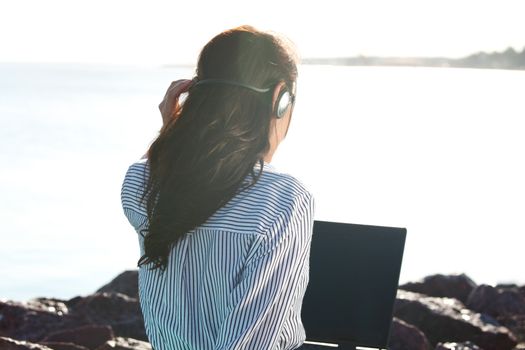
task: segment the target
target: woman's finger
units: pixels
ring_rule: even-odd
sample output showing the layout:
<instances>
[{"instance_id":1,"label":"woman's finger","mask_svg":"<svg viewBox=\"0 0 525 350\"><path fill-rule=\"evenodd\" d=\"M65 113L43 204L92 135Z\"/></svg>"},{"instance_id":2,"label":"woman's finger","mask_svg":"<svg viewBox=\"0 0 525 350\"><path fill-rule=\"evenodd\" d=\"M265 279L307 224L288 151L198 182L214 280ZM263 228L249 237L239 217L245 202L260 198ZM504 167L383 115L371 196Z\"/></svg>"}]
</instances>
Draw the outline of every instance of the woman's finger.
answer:
<instances>
[{"instance_id":1,"label":"woman's finger","mask_svg":"<svg viewBox=\"0 0 525 350\"><path fill-rule=\"evenodd\" d=\"M192 84L192 80L183 79L173 82L172 84L168 90L168 94L170 95L177 96L181 94L183 92L187 91Z\"/></svg>"},{"instance_id":2,"label":"woman's finger","mask_svg":"<svg viewBox=\"0 0 525 350\"><path fill-rule=\"evenodd\" d=\"M180 107L178 100L181 94L188 91L193 84L194 80L180 79L172 82L168 88L164 97L164 98L159 105L159 109L161 113L164 122L169 119L173 118L177 111Z\"/></svg>"}]
</instances>

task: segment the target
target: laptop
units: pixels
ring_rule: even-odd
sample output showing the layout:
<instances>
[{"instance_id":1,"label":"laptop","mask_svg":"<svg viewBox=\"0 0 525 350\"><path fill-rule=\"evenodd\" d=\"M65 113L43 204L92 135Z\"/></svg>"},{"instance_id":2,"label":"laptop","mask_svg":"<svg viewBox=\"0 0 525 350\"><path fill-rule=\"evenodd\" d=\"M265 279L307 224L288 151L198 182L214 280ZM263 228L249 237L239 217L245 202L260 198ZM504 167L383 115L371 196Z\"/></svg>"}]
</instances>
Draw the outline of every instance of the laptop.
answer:
<instances>
[{"instance_id":1,"label":"laptop","mask_svg":"<svg viewBox=\"0 0 525 350\"><path fill-rule=\"evenodd\" d=\"M303 300L301 316L306 334L305 348L345 350L374 349L386 349L393 316L393 308L397 292L406 236L406 228L363 225L321 221L315 220L314 224L310 256L310 276L308 286Z\"/></svg>"}]
</instances>

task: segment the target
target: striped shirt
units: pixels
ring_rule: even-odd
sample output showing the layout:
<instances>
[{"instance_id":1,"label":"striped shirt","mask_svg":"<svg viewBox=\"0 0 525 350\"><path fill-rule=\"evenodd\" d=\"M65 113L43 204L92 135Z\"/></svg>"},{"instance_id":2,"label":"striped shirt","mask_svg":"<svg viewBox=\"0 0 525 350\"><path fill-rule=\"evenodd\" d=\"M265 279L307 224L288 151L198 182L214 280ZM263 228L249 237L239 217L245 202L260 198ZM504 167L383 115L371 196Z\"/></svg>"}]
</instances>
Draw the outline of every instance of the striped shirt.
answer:
<instances>
[{"instance_id":1,"label":"striped shirt","mask_svg":"<svg viewBox=\"0 0 525 350\"><path fill-rule=\"evenodd\" d=\"M199 226L188 232L173 248L169 256L167 268L163 273L158 270L148 271L152 263L139 267L139 298L148 338L155 350L279 350L296 349L305 341L306 335L301 319L301 306L309 279L309 261L314 211L314 197L299 180L288 174L280 172L272 165L264 163L263 171L257 183L234 197ZM121 198L124 213L137 233L148 224L145 204L139 203L146 177L149 173L147 159L142 159L129 166L122 185ZM143 237L138 233L140 256L144 254ZM261 166L257 163L255 169L257 174Z\"/></svg>"}]
</instances>

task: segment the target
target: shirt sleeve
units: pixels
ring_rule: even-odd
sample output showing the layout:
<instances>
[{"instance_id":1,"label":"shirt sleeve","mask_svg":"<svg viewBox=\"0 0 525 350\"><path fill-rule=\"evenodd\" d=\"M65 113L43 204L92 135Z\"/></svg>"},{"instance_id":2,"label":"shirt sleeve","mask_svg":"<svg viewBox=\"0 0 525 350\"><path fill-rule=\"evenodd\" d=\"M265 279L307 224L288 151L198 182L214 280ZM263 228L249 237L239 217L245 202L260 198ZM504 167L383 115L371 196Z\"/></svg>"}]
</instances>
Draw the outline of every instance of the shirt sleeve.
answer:
<instances>
[{"instance_id":1,"label":"shirt sleeve","mask_svg":"<svg viewBox=\"0 0 525 350\"><path fill-rule=\"evenodd\" d=\"M232 303L228 309L228 314L220 328L214 350L237 350L246 349L269 350L277 350L279 338L286 317L298 298L305 294L296 292L296 287L299 282L304 267L308 262L313 228L314 198L309 192L304 192L295 199L290 210L283 212L270 228L268 239L262 246L259 253L247 263L242 279L232 292Z\"/></svg>"},{"instance_id":2,"label":"shirt sleeve","mask_svg":"<svg viewBox=\"0 0 525 350\"><path fill-rule=\"evenodd\" d=\"M121 189L121 202L124 213L130 224L136 229L143 225L147 217L147 213L144 205L140 203L140 197L143 191L144 175L144 168L139 167L137 164L133 164L129 166L124 178Z\"/></svg>"}]
</instances>

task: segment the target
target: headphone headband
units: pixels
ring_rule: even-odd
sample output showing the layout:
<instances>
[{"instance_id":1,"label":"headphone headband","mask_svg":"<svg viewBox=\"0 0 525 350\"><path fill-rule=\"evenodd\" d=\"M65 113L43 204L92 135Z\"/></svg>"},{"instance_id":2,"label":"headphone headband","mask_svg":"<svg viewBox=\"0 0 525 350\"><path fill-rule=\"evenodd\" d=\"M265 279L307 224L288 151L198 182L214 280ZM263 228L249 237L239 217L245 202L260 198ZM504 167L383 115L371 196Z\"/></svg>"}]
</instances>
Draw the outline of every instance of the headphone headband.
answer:
<instances>
[{"instance_id":1,"label":"headphone headband","mask_svg":"<svg viewBox=\"0 0 525 350\"><path fill-rule=\"evenodd\" d=\"M283 117L286 111L294 102L295 96L286 89L281 90L276 104L273 108L276 116L279 119ZM192 87L196 86L200 84L226 84L246 88L256 92L263 93L269 92L273 87L262 88L256 87L246 84L234 81L223 79L209 79L197 80L197 78L194 78L195 83ZM288 94L288 101L286 101L286 105L282 105L281 101L286 94Z\"/></svg>"},{"instance_id":2,"label":"headphone headband","mask_svg":"<svg viewBox=\"0 0 525 350\"><path fill-rule=\"evenodd\" d=\"M265 88L260 88L256 87L246 84L229 80L221 79L205 79L203 80L199 80L192 86L196 86L202 84L213 84L217 83L222 84L226 84L230 85L243 87L249 89L253 91L262 93L267 92L271 90L271 87Z\"/></svg>"}]
</instances>

